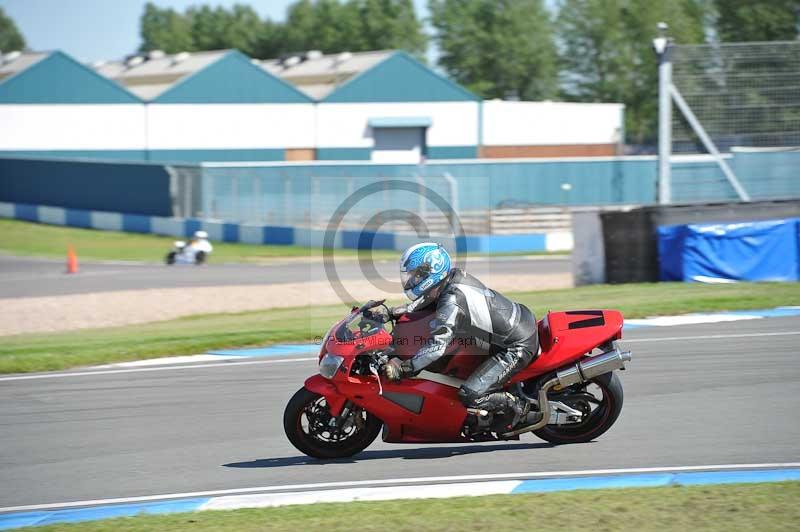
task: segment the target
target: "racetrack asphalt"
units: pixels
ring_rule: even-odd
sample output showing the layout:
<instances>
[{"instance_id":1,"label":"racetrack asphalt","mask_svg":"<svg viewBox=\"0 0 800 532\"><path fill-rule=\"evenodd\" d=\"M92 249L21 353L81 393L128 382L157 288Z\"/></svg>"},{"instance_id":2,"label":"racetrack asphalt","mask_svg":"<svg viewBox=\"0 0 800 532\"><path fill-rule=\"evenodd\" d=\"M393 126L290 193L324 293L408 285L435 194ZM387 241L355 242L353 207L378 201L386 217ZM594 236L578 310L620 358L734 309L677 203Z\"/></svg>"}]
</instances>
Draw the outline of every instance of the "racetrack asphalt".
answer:
<instances>
[{"instance_id":1,"label":"racetrack asphalt","mask_svg":"<svg viewBox=\"0 0 800 532\"><path fill-rule=\"evenodd\" d=\"M158 288L246 285L257 285L325 280L325 269L321 260L306 260L300 259L261 264L217 264L212 261L204 266L183 265L170 267L159 264L81 262L78 274L68 275L64 273L64 261L0 255L0 298L15 298ZM558 274L570 271L568 255L525 257L468 257L468 270L476 274ZM375 261L375 273L363 273L358 261L351 259L337 260L335 269L342 280L375 279L377 275L396 283L399 275L397 262L392 260Z\"/></svg>"},{"instance_id":2,"label":"racetrack asphalt","mask_svg":"<svg viewBox=\"0 0 800 532\"><path fill-rule=\"evenodd\" d=\"M620 419L612 429L593 443L553 447L527 434L520 442L450 445L389 445L378 441L353 459L325 463L304 457L288 443L282 431L282 411L288 399L316 369L315 357L292 357L228 362L210 367L165 367L158 370L84 375L85 369L60 378L0 377L0 507L94 499L321 482L460 475L639 467L707 465L800 461L800 363L797 347L800 336L800 317L659 328L643 328L626 332L624 344L635 356L622 376L626 400Z\"/></svg>"}]
</instances>

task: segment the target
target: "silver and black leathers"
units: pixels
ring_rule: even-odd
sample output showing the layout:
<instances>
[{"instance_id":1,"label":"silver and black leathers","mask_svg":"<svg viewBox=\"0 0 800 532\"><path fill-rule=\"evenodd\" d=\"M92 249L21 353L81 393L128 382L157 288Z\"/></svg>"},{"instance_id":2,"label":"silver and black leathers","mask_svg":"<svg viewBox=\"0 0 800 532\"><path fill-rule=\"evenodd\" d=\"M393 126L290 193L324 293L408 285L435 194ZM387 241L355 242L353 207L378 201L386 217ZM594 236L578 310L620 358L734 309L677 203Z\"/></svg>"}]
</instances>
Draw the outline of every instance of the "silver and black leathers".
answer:
<instances>
[{"instance_id":1,"label":"silver and black leathers","mask_svg":"<svg viewBox=\"0 0 800 532\"><path fill-rule=\"evenodd\" d=\"M436 297L436 317L431 323L430 339L409 362L414 373L426 368L444 356L447 347L454 338L469 339L491 356L467 379L460 391L461 400L468 406L492 410L506 406L506 396L502 393L496 393L512 376L530 363L538 352L538 337L535 317L527 307L512 301L501 294L484 286L478 279L456 268L448 278ZM418 309L428 305L423 302L414 306Z\"/></svg>"}]
</instances>

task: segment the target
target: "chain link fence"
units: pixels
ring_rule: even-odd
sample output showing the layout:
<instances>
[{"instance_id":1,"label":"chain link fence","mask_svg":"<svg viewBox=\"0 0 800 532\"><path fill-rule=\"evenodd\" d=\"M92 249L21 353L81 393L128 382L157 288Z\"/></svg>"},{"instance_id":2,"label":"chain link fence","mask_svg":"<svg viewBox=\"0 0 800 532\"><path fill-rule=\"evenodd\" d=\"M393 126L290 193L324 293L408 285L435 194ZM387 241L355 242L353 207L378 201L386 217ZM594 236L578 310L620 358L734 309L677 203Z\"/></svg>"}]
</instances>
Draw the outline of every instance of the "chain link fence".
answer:
<instances>
[{"instance_id":1,"label":"chain link fence","mask_svg":"<svg viewBox=\"0 0 800 532\"><path fill-rule=\"evenodd\" d=\"M704 45L675 45L673 49L673 82L720 151L727 152L736 147L797 149L800 145L800 41L785 42L735 43ZM705 150L680 113L673 113L673 153L703 153Z\"/></svg>"},{"instance_id":2,"label":"chain link fence","mask_svg":"<svg viewBox=\"0 0 800 532\"><path fill-rule=\"evenodd\" d=\"M796 171L800 164L800 42L733 43L704 45L674 45L672 52L672 83L718 151L722 153L719 160L709 155L696 130L691 127L683 112L672 112L672 148L671 165L673 192L672 200L678 202L727 201L739 197L721 167L724 162L751 199L777 199L800 196Z\"/></svg>"},{"instance_id":3,"label":"chain link fence","mask_svg":"<svg viewBox=\"0 0 800 532\"><path fill-rule=\"evenodd\" d=\"M439 175L352 176L329 173L267 172L262 167L245 165L224 167L166 166L171 178L172 209L176 216L250 224L263 224L324 229L334 220L339 227L349 229L369 228L397 232L416 230L421 224L431 234L450 234L456 220L466 234L515 234L536 232L567 231L571 229L570 210L564 207L519 204L507 199L500 201L492 194L492 186L488 178L457 179L446 173ZM468 195L465 208L461 208L460 195Z\"/></svg>"}]
</instances>

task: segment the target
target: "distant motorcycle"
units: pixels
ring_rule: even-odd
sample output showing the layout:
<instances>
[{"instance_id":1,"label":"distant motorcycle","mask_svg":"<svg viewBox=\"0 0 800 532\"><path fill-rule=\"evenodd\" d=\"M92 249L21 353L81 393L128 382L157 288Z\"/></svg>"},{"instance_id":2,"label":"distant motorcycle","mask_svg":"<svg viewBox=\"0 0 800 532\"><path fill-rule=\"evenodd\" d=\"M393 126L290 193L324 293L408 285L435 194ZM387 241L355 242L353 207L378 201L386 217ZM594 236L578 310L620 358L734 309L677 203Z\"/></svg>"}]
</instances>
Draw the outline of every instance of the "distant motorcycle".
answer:
<instances>
[{"instance_id":1,"label":"distant motorcycle","mask_svg":"<svg viewBox=\"0 0 800 532\"><path fill-rule=\"evenodd\" d=\"M200 265L205 263L214 248L208 240L208 234L204 231L197 231L189 242L181 241L175 241L172 248L165 258L166 265L181 264L191 264Z\"/></svg>"},{"instance_id":2,"label":"distant motorcycle","mask_svg":"<svg viewBox=\"0 0 800 532\"><path fill-rule=\"evenodd\" d=\"M453 342L442 359L417 375L395 383L384 380L382 370L390 356L411 357L428 339L432 310L425 310L403 315L394 322L379 319L372 309L384 303L372 301L361 307L355 307L346 318L333 326L324 338L319 357L319 374L309 378L290 400L284 412L284 430L290 442L300 451L312 457L330 459L352 456L367 447L383 429L383 441L390 443L431 443L512 440L529 431L552 444L587 442L604 433L614 424L622 409L623 391L617 374L631 358L630 352L622 351L617 342L622 336L623 318L620 312L612 310L584 310L549 313L537 324L542 351L538 358L512 378L504 389L530 403L531 408L545 413L540 422L522 427L499 424L495 430L477 429L469 423L469 412L458 398L458 388L483 360L475 350Z\"/></svg>"}]
</instances>

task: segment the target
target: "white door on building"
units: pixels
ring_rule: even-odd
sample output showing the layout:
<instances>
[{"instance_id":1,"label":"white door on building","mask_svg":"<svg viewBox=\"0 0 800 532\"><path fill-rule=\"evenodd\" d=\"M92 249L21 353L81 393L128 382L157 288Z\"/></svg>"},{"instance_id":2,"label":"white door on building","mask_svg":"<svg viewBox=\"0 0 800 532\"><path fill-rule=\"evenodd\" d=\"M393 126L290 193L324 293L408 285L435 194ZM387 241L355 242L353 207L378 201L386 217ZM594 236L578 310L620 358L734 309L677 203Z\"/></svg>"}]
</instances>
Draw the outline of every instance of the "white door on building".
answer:
<instances>
[{"instance_id":1,"label":"white door on building","mask_svg":"<svg viewBox=\"0 0 800 532\"><path fill-rule=\"evenodd\" d=\"M418 164L424 152L425 134L425 128L419 127L381 127L373 129L374 146L371 157L372 162L394 164L407 163Z\"/></svg>"}]
</instances>

